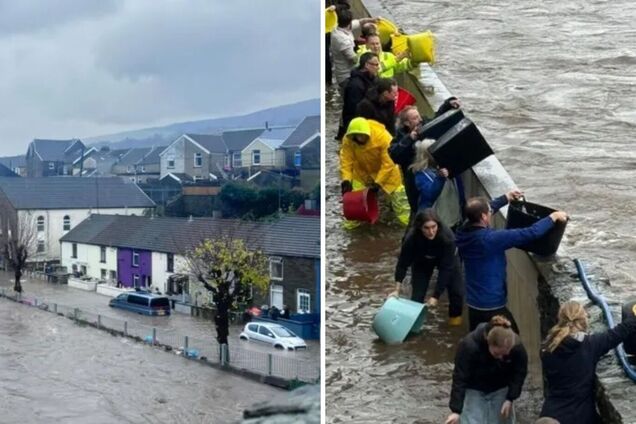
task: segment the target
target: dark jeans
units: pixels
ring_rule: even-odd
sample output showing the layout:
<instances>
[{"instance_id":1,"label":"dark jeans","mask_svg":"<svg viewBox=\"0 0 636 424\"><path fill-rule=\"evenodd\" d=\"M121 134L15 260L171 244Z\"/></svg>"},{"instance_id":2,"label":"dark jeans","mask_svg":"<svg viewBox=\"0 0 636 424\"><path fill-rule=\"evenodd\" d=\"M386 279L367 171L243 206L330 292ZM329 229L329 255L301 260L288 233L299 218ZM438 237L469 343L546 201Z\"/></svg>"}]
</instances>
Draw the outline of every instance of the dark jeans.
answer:
<instances>
[{"instance_id":1,"label":"dark jeans","mask_svg":"<svg viewBox=\"0 0 636 424\"><path fill-rule=\"evenodd\" d=\"M513 331L519 335L519 330L516 322L513 316L509 310L505 307L497 309L491 310L481 310L468 307L469 331L473 331L479 324L485 322L489 322L491 318L497 315L501 315L507 318L511 322Z\"/></svg>"},{"instance_id":2,"label":"dark jeans","mask_svg":"<svg viewBox=\"0 0 636 424\"><path fill-rule=\"evenodd\" d=\"M411 300L416 302L423 303L426 295L432 274L435 266L411 266L412 278L411 277L412 291ZM446 288L448 293L449 303L449 317L457 317L462 315L463 303L463 291L461 274L458 267L453 278Z\"/></svg>"}]
</instances>

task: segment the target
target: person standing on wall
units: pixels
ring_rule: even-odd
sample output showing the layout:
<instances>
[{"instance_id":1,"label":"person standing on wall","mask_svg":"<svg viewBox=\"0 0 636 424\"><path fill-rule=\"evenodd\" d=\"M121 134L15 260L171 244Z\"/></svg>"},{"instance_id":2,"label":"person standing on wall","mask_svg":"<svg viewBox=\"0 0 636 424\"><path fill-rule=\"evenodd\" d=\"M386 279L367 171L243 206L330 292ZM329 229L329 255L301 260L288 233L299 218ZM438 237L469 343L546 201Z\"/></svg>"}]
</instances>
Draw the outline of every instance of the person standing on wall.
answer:
<instances>
[{"instance_id":1,"label":"person standing on wall","mask_svg":"<svg viewBox=\"0 0 636 424\"><path fill-rule=\"evenodd\" d=\"M551 229L556 221L567 221L567 214L562 211L556 211L527 228L494 230L490 227L493 214L514 199L522 198L522 193L515 189L490 201L484 197L476 197L469 199L465 208L466 223L457 230L456 241L460 256L464 263L466 286L466 302L468 306L470 331L475 329L479 323L488 322L493 315L504 315L512 324L512 328L518 333L518 327L511 313L507 308L506 263L505 250L522 246L541 237Z\"/></svg>"},{"instance_id":2,"label":"person standing on wall","mask_svg":"<svg viewBox=\"0 0 636 424\"><path fill-rule=\"evenodd\" d=\"M412 274L411 281L412 289L411 300L416 302L423 303L433 271L437 266L438 274L436 286L432 296L425 302L430 306L436 306L441 295L448 287L449 307L449 325L454 326L461 325L462 320L463 296L463 282L453 232L440 221L433 209L425 209L418 212L411 227L404 238L395 271L396 289L389 295L398 296L408 268L412 266Z\"/></svg>"},{"instance_id":3,"label":"person standing on wall","mask_svg":"<svg viewBox=\"0 0 636 424\"><path fill-rule=\"evenodd\" d=\"M527 373L527 353L518 336L511 328L511 323L505 317L497 315L491 318L489 322L480 324L460 341L455 358L449 406L452 412L446 420L444 424L485 424L500 423L513 424L515 420L513 402L520 396Z\"/></svg>"},{"instance_id":4,"label":"person standing on wall","mask_svg":"<svg viewBox=\"0 0 636 424\"><path fill-rule=\"evenodd\" d=\"M549 332L541 352L542 366L546 382L545 397L540 416L556 419L560 424L594 424L602 422L596 408L595 396L596 388L596 366L601 357L630 337L636 336L636 318L631 318L606 331L587 335L588 321L586 310L577 302L571 301L563 304L559 309L558 322Z\"/></svg>"}]
</instances>

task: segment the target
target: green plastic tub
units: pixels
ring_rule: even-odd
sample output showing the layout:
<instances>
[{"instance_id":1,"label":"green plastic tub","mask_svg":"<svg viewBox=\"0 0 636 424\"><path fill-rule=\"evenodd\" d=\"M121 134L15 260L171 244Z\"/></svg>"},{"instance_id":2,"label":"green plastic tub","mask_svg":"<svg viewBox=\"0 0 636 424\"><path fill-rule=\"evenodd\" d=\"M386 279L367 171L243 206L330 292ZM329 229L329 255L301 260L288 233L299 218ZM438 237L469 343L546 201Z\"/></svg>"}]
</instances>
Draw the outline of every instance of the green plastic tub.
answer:
<instances>
[{"instance_id":1,"label":"green plastic tub","mask_svg":"<svg viewBox=\"0 0 636 424\"><path fill-rule=\"evenodd\" d=\"M425 322L427 309L426 305L406 299L394 297L389 297L374 318L372 327L381 340L388 344L402 343L410 333L419 333L422 327Z\"/></svg>"}]
</instances>

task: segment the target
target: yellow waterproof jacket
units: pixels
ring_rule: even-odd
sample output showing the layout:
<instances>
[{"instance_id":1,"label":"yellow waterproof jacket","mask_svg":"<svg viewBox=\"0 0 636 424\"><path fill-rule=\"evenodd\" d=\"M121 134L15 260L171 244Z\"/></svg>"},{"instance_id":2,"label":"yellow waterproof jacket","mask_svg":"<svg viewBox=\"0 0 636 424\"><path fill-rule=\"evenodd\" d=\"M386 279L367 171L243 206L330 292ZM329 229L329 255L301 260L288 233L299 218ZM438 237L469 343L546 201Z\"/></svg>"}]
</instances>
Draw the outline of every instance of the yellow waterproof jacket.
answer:
<instances>
[{"instance_id":1,"label":"yellow waterproof jacket","mask_svg":"<svg viewBox=\"0 0 636 424\"><path fill-rule=\"evenodd\" d=\"M378 76L382 78L391 78L395 75L413 69L413 66L409 58L404 58L398 62L394 54L390 52L382 52L379 58L380 64L380 68ZM363 45L358 47L357 54L359 63L359 58L364 52L370 51Z\"/></svg>"},{"instance_id":2,"label":"yellow waterproof jacket","mask_svg":"<svg viewBox=\"0 0 636 424\"><path fill-rule=\"evenodd\" d=\"M373 120L368 120L370 131L370 139L363 147L351 140L348 135L344 137L340 152L340 167L342 180L358 181L367 186L374 182L378 184L386 193L393 193L402 183L402 177L398 166L393 162L388 153L388 149L392 138L391 134L386 130L383 124Z\"/></svg>"}]
</instances>

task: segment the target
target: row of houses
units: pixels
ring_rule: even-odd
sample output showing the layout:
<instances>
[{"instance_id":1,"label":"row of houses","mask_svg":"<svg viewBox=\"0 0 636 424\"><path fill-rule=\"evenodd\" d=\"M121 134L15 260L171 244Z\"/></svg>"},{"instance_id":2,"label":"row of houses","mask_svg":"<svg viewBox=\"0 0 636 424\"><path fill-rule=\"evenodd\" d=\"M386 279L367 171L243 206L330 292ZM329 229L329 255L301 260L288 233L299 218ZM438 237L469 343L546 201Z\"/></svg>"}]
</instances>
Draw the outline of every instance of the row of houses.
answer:
<instances>
[{"instance_id":1,"label":"row of houses","mask_svg":"<svg viewBox=\"0 0 636 424\"><path fill-rule=\"evenodd\" d=\"M0 163L20 176L35 177L66 176L122 176L136 183L144 183L150 180L158 180L174 175L194 181L226 179L249 178L261 170L276 169L298 177L300 186L310 189L319 182L320 158L320 116L308 116L295 127L271 127L225 131L218 134L183 134L167 146L111 150L106 147L87 147L80 139L60 140L34 139L30 144L25 157L15 157L0 158Z\"/></svg>"},{"instance_id":2,"label":"row of houses","mask_svg":"<svg viewBox=\"0 0 636 424\"><path fill-rule=\"evenodd\" d=\"M33 234L32 260L39 264L58 262L71 271L113 284L118 282L126 286L157 287L163 292L175 292L173 274L187 274L182 254L202 239L218 237L231 229L237 237L244 239L250 248L261 249L270 259L270 287L264 303L290 306L293 310L319 312L320 221L318 217L287 216L272 222L264 223L217 219L159 218L153 216L154 202L132 181L120 177L100 178L95 177L79 178L52 177L48 178L22 178L0 177L0 239L3 245L20 233ZM190 285L178 288L186 294L190 293Z\"/></svg>"}]
</instances>

